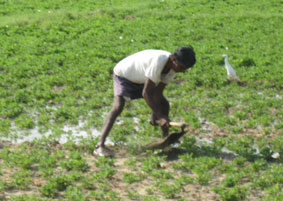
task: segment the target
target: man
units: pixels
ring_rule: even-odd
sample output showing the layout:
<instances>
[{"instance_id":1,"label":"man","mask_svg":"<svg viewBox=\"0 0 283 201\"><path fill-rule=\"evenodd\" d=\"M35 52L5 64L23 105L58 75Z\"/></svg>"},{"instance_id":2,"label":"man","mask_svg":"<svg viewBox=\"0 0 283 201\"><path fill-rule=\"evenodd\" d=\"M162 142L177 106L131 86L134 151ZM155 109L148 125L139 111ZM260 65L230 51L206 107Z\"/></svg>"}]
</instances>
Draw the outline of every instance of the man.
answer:
<instances>
[{"instance_id":1,"label":"man","mask_svg":"<svg viewBox=\"0 0 283 201\"><path fill-rule=\"evenodd\" d=\"M110 150L105 147L105 141L117 117L122 111L126 101L140 98L144 98L147 104L152 110L152 117L150 123L153 125L159 125L161 128L163 137L168 136L169 124L169 103L163 95L163 91L166 85L170 83L177 73L183 73L194 65L196 61L195 56L195 52L191 46L182 46L172 53L161 50L146 50L136 53L125 58L114 67L114 73L113 77L114 81L114 102L111 110L106 119L101 133L101 137L96 149L94 151L94 155L107 156L112 155Z\"/></svg>"}]
</instances>

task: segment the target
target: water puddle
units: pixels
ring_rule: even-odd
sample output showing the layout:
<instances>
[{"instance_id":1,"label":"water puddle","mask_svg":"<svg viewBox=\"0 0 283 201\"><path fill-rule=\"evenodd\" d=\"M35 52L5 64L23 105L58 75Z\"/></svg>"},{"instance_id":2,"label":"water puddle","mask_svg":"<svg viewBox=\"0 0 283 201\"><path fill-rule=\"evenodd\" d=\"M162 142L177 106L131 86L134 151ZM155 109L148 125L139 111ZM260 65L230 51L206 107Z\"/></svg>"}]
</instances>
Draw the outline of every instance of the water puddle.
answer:
<instances>
[{"instance_id":1,"label":"water puddle","mask_svg":"<svg viewBox=\"0 0 283 201\"><path fill-rule=\"evenodd\" d=\"M213 144L213 141L211 139L207 138L201 138L195 137L196 141L196 145L200 147L204 146L208 146ZM230 150L225 147L224 146L221 150L221 153L230 155L234 157L237 157L238 155L238 154Z\"/></svg>"},{"instance_id":2,"label":"water puddle","mask_svg":"<svg viewBox=\"0 0 283 201\"><path fill-rule=\"evenodd\" d=\"M202 129L205 131L210 132L208 131L212 131L211 126L216 125L214 123L207 120L203 118L199 117L199 121L202 125Z\"/></svg>"},{"instance_id":3,"label":"water puddle","mask_svg":"<svg viewBox=\"0 0 283 201\"><path fill-rule=\"evenodd\" d=\"M1 137L0 135L0 140L3 140L8 141L13 143L17 143L30 142L36 139L48 138L49 137L53 139L55 138L60 144L63 144L69 141L76 142L74 143L78 143L82 140L80 139L89 138L95 138L100 136L100 131L94 128L85 130L85 125L87 125L86 121L79 120L78 125L75 126L71 125L64 125L64 127L60 130L62 130L61 134L57 135L52 132L52 130L49 130L44 132L40 131L40 127L36 127L32 129L22 130L18 129L14 123L13 122L10 130L9 137ZM136 116L133 119L135 126L135 130L139 132L139 129L138 124L139 120ZM107 138L105 143L107 144L114 145L114 142L113 142ZM117 120L115 125L121 125L123 122L123 120ZM58 108L54 107L50 107L50 108L55 110Z\"/></svg>"},{"instance_id":4,"label":"water puddle","mask_svg":"<svg viewBox=\"0 0 283 201\"><path fill-rule=\"evenodd\" d=\"M200 147L210 145L214 144L213 143L213 141L211 139L207 138L201 138L195 137L196 141L196 145ZM235 157L239 156L238 154L233 151L232 151L225 147L222 147L221 152L223 154L229 155L233 157ZM257 156L262 156L262 154L260 152L259 146L257 144L253 144L252 146L251 144L251 148L255 150L254 155ZM270 149L271 158L276 159L280 157L280 154L278 152L274 152Z\"/></svg>"},{"instance_id":5,"label":"water puddle","mask_svg":"<svg viewBox=\"0 0 283 201\"><path fill-rule=\"evenodd\" d=\"M80 120L77 126L69 125L65 125L62 129L62 134L56 135L50 130L45 132L41 132L39 126L29 130L21 130L17 129L15 125L12 125L11 132L9 137L0 137L0 141L1 140L9 141L13 143L17 143L30 142L36 139L39 139L51 137L56 139L61 145L69 141L71 141L77 144L83 139L87 138L92 139L100 136L100 131L94 128L86 130L84 129L86 122ZM213 145L213 140L208 138L201 138L195 137L196 141L196 145L200 147ZM221 153L234 157L238 157L238 154L230 150L225 147L221 148ZM260 156L261 154L258 145L255 144L250 146L255 150L254 154ZM133 122L136 124L135 128L137 131L139 130L138 125L139 119L135 117ZM275 152L270 156L275 159L280 157L279 153ZM213 123L200 119L201 123L204 125L214 124ZM106 144L114 145L114 141L113 143L108 137L106 140ZM123 120L119 120L115 123L120 126L123 122ZM178 147L179 145L177 144L173 147Z\"/></svg>"},{"instance_id":6,"label":"water puddle","mask_svg":"<svg viewBox=\"0 0 283 201\"><path fill-rule=\"evenodd\" d=\"M58 136L55 136L55 139L61 144L63 144L69 141L76 142L74 143L79 143L81 139L86 138L95 138L100 136L100 132L96 129L88 129L87 132L84 128L84 126L86 122L80 121L79 121L78 125L74 126L70 125L65 125L62 130L62 134ZM45 132L40 131L40 127L36 127L32 129L26 130L21 130L17 129L15 125L12 125L11 132L9 137L0 137L0 141L1 140L9 141L13 143L17 143L30 142L36 139L38 139L47 138L52 136L54 139L53 131L49 130ZM106 140L107 145L108 144L113 144L113 142Z\"/></svg>"},{"instance_id":7,"label":"water puddle","mask_svg":"<svg viewBox=\"0 0 283 201\"><path fill-rule=\"evenodd\" d=\"M276 94L275 98L278 99L282 99L282 96L277 94Z\"/></svg>"},{"instance_id":8,"label":"water puddle","mask_svg":"<svg viewBox=\"0 0 283 201\"><path fill-rule=\"evenodd\" d=\"M134 127L136 131L140 131L140 128L138 126L139 122L139 118L135 117L133 117L133 122L135 125L135 127ZM116 120L115 124L118 125L122 125L124 121L121 119L117 120Z\"/></svg>"}]
</instances>

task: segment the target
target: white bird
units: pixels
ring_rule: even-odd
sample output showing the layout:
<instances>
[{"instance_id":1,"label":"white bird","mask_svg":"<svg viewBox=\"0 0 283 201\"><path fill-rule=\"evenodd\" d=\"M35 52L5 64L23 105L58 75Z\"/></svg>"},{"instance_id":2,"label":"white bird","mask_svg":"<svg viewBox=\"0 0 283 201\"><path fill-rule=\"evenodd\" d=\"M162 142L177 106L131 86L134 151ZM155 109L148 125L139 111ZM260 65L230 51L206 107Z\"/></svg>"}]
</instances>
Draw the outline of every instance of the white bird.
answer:
<instances>
[{"instance_id":1,"label":"white bird","mask_svg":"<svg viewBox=\"0 0 283 201\"><path fill-rule=\"evenodd\" d=\"M238 77L237 76L235 71L229 63L228 60L228 56L225 54L221 55L224 57L225 65L226 71L227 69L228 80L233 81L240 81Z\"/></svg>"}]
</instances>

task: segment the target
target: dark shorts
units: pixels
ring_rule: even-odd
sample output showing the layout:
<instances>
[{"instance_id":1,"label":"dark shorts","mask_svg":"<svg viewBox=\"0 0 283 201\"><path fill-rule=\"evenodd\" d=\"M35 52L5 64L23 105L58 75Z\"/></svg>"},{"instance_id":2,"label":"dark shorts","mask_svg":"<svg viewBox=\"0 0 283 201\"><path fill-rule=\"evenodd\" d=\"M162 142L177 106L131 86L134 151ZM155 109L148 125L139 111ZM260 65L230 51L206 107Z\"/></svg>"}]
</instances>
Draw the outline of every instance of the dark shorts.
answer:
<instances>
[{"instance_id":1,"label":"dark shorts","mask_svg":"<svg viewBox=\"0 0 283 201\"><path fill-rule=\"evenodd\" d=\"M120 96L124 97L125 100L142 98L142 93L144 86L144 84L137 84L130 81L125 78L118 76L114 74L113 76L114 84L114 96Z\"/></svg>"}]
</instances>

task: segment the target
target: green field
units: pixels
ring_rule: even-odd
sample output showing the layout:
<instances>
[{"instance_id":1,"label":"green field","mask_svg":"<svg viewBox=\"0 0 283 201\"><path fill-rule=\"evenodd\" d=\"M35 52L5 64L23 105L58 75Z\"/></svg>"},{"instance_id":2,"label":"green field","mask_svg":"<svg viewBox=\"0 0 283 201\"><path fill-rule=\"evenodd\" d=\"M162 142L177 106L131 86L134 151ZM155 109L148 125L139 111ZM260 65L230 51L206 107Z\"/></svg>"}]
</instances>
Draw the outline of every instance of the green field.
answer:
<instances>
[{"instance_id":1,"label":"green field","mask_svg":"<svg viewBox=\"0 0 283 201\"><path fill-rule=\"evenodd\" d=\"M282 58L283 26L282 2L278 0L143 0L82 0L78 1L0 0L0 200L148 200L223 200L227 201L244 200L283 200L283 62ZM91 154L98 140L96 132L102 128L105 116L110 109L113 99L112 69L118 61L131 54L146 49L162 49L172 52L180 46L191 44L196 52L197 63L191 70L177 77L164 91L171 105L170 120L190 123L190 130L178 145L166 150L140 153L138 148L161 137L161 130L149 124L151 111L143 99L126 103L125 109L112 129L109 138L116 153L114 158L95 157ZM227 54L243 85L228 81L222 54ZM35 131L39 139L22 143L20 139L33 135ZM76 140L72 137L81 132L86 135ZM66 144L58 144L62 136L68 139Z\"/></svg>"}]
</instances>

